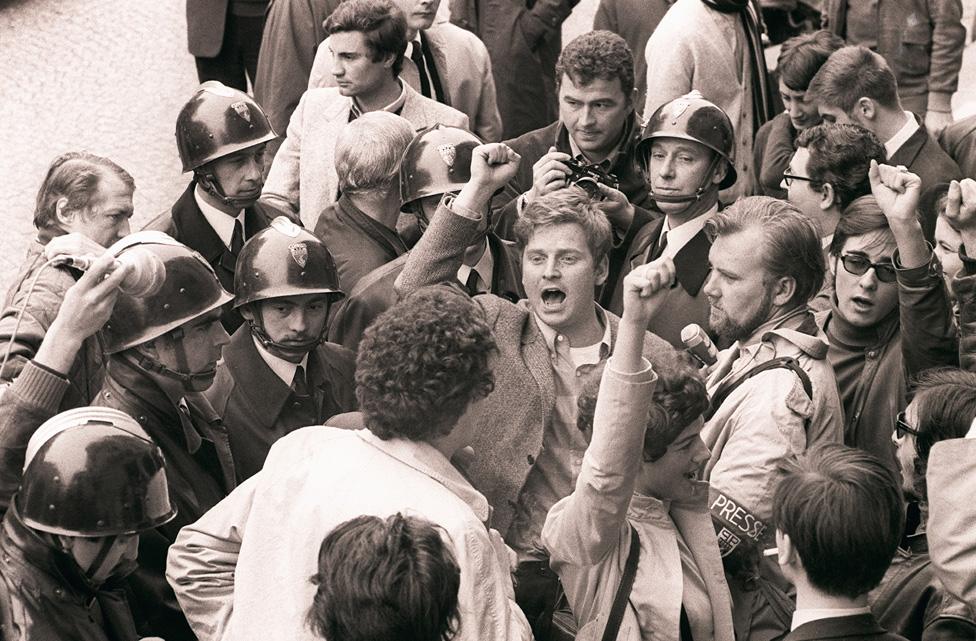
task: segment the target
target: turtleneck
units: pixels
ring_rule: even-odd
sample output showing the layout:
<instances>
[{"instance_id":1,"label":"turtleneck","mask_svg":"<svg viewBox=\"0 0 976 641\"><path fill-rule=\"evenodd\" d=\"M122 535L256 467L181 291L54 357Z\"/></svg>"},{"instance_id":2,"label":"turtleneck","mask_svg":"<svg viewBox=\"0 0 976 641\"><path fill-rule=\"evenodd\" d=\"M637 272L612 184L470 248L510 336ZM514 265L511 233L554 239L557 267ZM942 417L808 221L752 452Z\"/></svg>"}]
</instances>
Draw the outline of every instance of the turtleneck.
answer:
<instances>
[{"instance_id":1,"label":"turtleneck","mask_svg":"<svg viewBox=\"0 0 976 641\"><path fill-rule=\"evenodd\" d=\"M859 327L848 322L839 312L835 302L831 306L831 312L825 330L831 341L831 351L835 342L847 349L861 349L882 344L891 338L893 327L899 323L899 308L895 307L889 315L877 323L868 327Z\"/></svg>"}]
</instances>

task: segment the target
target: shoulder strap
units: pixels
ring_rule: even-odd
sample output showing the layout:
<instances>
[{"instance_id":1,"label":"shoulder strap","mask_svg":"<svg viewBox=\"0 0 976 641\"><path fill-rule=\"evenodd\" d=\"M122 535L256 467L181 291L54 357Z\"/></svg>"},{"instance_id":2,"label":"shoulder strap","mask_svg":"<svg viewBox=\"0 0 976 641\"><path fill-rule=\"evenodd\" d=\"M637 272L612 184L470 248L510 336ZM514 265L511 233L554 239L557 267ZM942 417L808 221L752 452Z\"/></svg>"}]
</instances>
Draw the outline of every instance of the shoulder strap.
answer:
<instances>
[{"instance_id":1,"label":"shoulder strap","mask_svg":"<svg viewBox=\"0 0 976 641\"><path fill-rule=\"evenodd\" d=\"M720 386L710 400L711 403L705 417L707 421L721 406L731 393L750 378L768 370L780 368L788 369L794 372L800 380L805 392L809 398L813 398L812 384L808 375L802 368L794 357L785 356L772 359L759 364L726 384Z\"/></svg>"},{"instance_id":2,"label":"shoulder strap","mask_svg":"<svg viewBox=\"0 0 976 641\"><path fill-rule=\"evenodd\" d=\"M623 574L615 596L604 632L601 641L614 641L617 637L627 602L632 590L640 555L640 541L638 533L631 523L631 537L629 551Z\"/></svg>"}]
</instances>

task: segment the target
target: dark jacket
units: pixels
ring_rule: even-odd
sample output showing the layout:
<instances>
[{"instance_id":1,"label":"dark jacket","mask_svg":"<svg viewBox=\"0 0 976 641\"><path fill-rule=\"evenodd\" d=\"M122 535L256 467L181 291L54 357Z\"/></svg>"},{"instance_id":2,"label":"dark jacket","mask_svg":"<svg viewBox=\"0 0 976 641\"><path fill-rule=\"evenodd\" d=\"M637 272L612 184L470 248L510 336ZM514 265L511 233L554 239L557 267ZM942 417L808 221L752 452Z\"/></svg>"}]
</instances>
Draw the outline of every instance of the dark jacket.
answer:
<instances>
[{"instance_id":1,"label":"dark jacket","mask_svg":"<svg viewBox=\"0 0 976 641\"><path fill-rule=\"evenodd\" d=\"M785 200L788 193L780 186L784 174L795 151L794 144L798 133L793 126L788 112L783 112L761 126L757 132L753 148L755 170L761 194Z\"/></svg>"},{"instance_id":2,"label":"dark jacket","mask_svg":"<svg viewBox=\"0 0 976 641\"><path fill-rule=\"evenodd\" d=\"M690 323L696 323L707 329L710 305L702 289L710 271L708 259L711 243L705 231L701 230L673 256L676 272L677 285L669 290L658 314L653 317L648 325L648 331L661 337L679 349L685 349L680 337L681 330ZM665 220L661 218L645 225L636 235L630 247L608 309L615 314L621 315L623 311L623 279L631 270L645 263L646 253L651 244L657 242Z\"/></svg>"},{"instance_id":3,"label":"dark jacket","mask_svg":"<svg viewBox=\"0 0 976 641\"><path fill-rule=\"evenodd\" d=\"M355 357L349 350L325 341L309 354L306 376L311 398L299 398L270 368L257 350L249 325L242 325L223 349L214 384L204 393L226 426L238 481L242 482L260 470L273 443L287 433L304 426L320 424L335 414L352 411L357 408L354 385Z\"/></svg>"},{"instance_id":4,"label":"dark jacket","mask_svg":"<svg viewBox=\"0 0 976 641\"><path fill-rule=\"evenodd\" d=\"M13 340L9 359L0 379L6 382L14 380L37 351L44 337L57 315L67 290L74 285L81 273L65 266L40 268L46 261L44 254L45 245L39 240L33 240L20 271L8 291L0 319L0 360ZM68 374L70 386L62 398L60 409L64 410L89 404L101 388L105 365L99 335L95 334L84 341ZM22 308L24 312L19 327L15 327Z\"/></svg>"},{"instance_id":5,"label":"dark jacket","mask_svg":"<svg viewBox=\"0 0 976 641\"><path fill-rule=\"evenodd\" d=\"M103 389L91 405L116 408L132 416L160 448L165 458L171 503L178 509L177 518L163 526L143 533L140 538L138 568L129 578L137 607L149 617L151 629L168 641L195 640L165 577L167 551L182 527L194 522L229 493L236 485L234 468L227 435L219 417L204 396L198 393L183 393L175 383L165 382L166 390L138 366L129 351L111 356Z\"/></svg>"},{"instance_id":6,"label":"dark jacket","mask_svg":"<svg viewBox=\"0 0 976 641\"><path fill-rule=\"evenodd\" d=\"M351 292L361 278L380 266L392 261L407 251L407 247L395 230L386 227L357 208L344 194L334 203L325 208L320 214L315 225L314 234L326 245L335 261L339 276L340 288L343 292Z\"/></svg>"},{"instance_id":7,"label":"dark jacket","mask_svg":"<svg viewBox=\"0 0 976 641\"><path fill-rule=\"evenodd\" d=\"M836 372L845 414L845 444L864 449L881 458L897 473L891 434L897 414L906 407L909 382L921 372L932 367L956 365L958 361L956 332L939 262L933 253L929 264L913 269L902 269L896 264L899 305L896 312L873 328L855 330L857 341L847 338L851 333L833 309L815 314L818 322L830 339L829 359ZM856 376L843 376L844 371L860 371Z\"/></svg>"},{"instance_id":8,"label":"dark jacket","mask_svg":"<svg viewBox=\"0 0 976 641\"><path fill-rule=\"evenodd\" d=\"M869 596L873 613L884 628L914 641L971 641L976 638L976 619L968 606L948 593L936 575L929 556L927 540L924 533L908 536L905 544L898 549L881 583Z\"/></svg>"},{"instance_id":9,"label":"dark jacket","mask_svg":"<svg viewBox=\"0 0 976 641\"><path fill-rule=\"evenodd\" d=\"M924 126L920 124L919 128L887 161L891 166L904 165L911 172L919 176L922 182L922 191L938 183L963 179L958 166L935 141L927 132Z\"/></svg>"},{"instance_id":10,"label":"dark jacket","mask_svg":"<svg viewBox=\"0 0 976 641\"><path fill-rule=\"evenodd\" d=\"M404 254L397 259L378 268L359 281L356 288L347 297L330 320L328 339L356 352L364 330L383 312L397 302L398 297L394 287L394 283L406 264L409 254ZM524 296L521 277L521 256L513 242L502 240L490 233L487 237L494 261L494 270L490 292L515 302Z\"/></svg>"},{"instance_id":11,"label":"dark jacket","mask_svg":"<svg viewBox=\"0 0 976 641\"><path fill-rule=\"evenodd\" d=\"M113 579L97 588L91 584L71 557L57 549L53 535L35 532L24 524L15 506L11 506L4 517L0 535L0 637L6 641L39 641L51 639L78 641L136 641L144 636L137 631L123 579Z\"/></svg>"},{"instance_id":12,"label":"dark jacket","mask_svg":"<svg viewBox=\"0 0 976 641\"><path fill-rule=\"evenodd\" d=\"M970 258L960 251L960 256L963 260L963 268L952 281L952 288L956 298L959 310L958 320L960 337L959 342L959 359L961 368L971 372L976 372L976 259Z\"/></svg>"},{"instance_id":13,"label":"dark jacket","mask_svg":"<svg viewBox=\"0 0 976 641\"><path fill-rule=\"evenodd\" d=\"M783 641L815 641L835 639L842 641L908 641L902 637L896 634L889 633L880 626L874 616L870 614L863 614L850 616L816 620L802 625L788 634Z\"/></svg>"},{"instance_id":14,"label":"dark jacket","mask_svg":"<svg viewBox=\"0 0 976 641\"><path fill-rule=\"evenodd\" d=\"M555 64L561 49L561 29L563 21L570 15L578 0L450 0L450 22L475 33L484 43L490 55L497 96L497 102L503 125L503 138L513 138L552 122L557 116Z\"/></svg>"},{"instance_id":15,"label":"dark jacket","mask_svg":"<svg viewBox=\"0 0 976 641\"><path fill-rule=\"evenodd\" d=\"M194 197L196 181L192 181L170 210L162 213L147 223L143 229L161 231L200 253L213 268L222 287L229 292L234 293L234 274L237 256L230 251L204 217ZM257 203L245 211L244 236L245 240L257 232L267 227L280 212L262 203ZM243 318L229 303L223 310L221 320L227 332L232 334L243 322Z\"/></svg>"},{"instance_id":16,"label":"dark jacket","mask_svg":"<svg viewBox=\"0 0 976 641\"><path fill-rule=\"evenodd\" d=\"M957 164L965 177L976 177L976 114L961 119L946 127L940 134L939 143L946 152Z\"/></svg>"}]
</instances>

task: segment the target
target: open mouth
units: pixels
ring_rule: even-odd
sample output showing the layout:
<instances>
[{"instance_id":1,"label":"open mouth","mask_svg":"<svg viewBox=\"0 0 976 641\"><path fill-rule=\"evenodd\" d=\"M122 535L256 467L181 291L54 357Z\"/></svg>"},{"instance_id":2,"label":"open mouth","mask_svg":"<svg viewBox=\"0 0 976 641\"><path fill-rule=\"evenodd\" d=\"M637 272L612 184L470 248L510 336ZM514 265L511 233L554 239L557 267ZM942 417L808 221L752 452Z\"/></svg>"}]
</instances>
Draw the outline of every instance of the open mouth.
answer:
<instances>
[{"instance_id":1,"label":"open mouth","mask_svg":"<svg viewBox=\"0 0 976 641\"><path fill-rule=\"evenodd\" d=\"M546 307L555 307L560 305L566 300L566 293L557 288L550 288L542 289L541 296L541 300Z\"/></svg>"},{"instance_id":2,"label":"open mouth","mask_svg":"<svg viewBox=\"0 0 976 641\"><path fill-rule=\"evenodd\" d=\"M866 311L873 307L873 301L863 297L856 296L851 299L852 304L857 310L862 311Z\"/></svg>"}]
</instances>

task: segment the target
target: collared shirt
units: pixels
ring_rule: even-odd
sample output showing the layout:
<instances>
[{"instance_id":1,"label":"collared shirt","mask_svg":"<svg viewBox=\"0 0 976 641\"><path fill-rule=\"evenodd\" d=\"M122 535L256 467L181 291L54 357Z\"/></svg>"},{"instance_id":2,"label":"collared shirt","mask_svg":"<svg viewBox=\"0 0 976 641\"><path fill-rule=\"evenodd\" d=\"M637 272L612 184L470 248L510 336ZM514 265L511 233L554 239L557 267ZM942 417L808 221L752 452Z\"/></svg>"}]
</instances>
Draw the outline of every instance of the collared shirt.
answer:
<instances>
[{"instance_id":1,"label":"collared shirt","mask_svg":"<svg viewBox=\"0 0 976 641\"><path fill-rule=\"evenodd\" d=\"M718 202L713 207L701 215L683 223L674 228L670 228L670 217L665 218L661 233L667 233L667 244L661 255L672 258L703 229L707 221L718 212ZM644 263L650 262L650 255L660 238L659 236L657 241L649 246Z\"/></svg>"},{"instance_id":2,"label":"collared shirt","mask_svg":"<svg viewBox=\"0 0 976 641\"><path fill-rule=\"evenodd\" d=\"M494 260L486 239L484 242L484 250L480 259L473 267L463 264L459 267L457 278L462 284L466 283L469 275L472 270L477 272L479 280L479 293L490 291L492 283L492 279L494 266Z\"/></svg>"},{"instance_id":3,"label":"collared shirt","mask_svg":"<svg viewBox=\"0 0 976 641\"><path fill-rule=\"evenodd\" d=\"M906 119L904 125L889 140L884 143L886 153L889 158L897 152L920 127L914 116L911 112L903 111Z\"/></svg>"},{"instance_id":4,"label":"collared shirt","mask_svg":"<svg viewBox=\"0 0 976 641\"><path fill-rule=\"evenodd\" d=\"M378 110L392 113L399 114L403 108L406 97L406 90L402 80L396 79L401 88L400 94L394 101ZM357 98L353 96L350 109L349 122L353 121L365 113L359 103Z\"/></svg>"},{"instance_id":5,"label":"collared shirt","mask_svg":"<svg viewBox=\"0 0 976 641\"><path fill-rule=\"evenodd\" d=\"M571 493L582 466L582 460L588 444L583 434L577 427L577 400L587 373L609 357L611 349L611 330L605 311L597 305L597 317L604 329L603 337L595 345L571 348L568 339L535 316L536 321L551 357L555 398L554 413L544 430L543 447L527 477L518 499L508 541L519 554L520 560L543 559L541 532L549 509L560 499Z\"/></svg>"},{"instance_id":6,"label":"collared shirt","mask_svg":"<svg viewBox=\"0 0 976 641\"><path fill-rule=\"evenodd\" d=\"M853 616L872 613L869 606L849 608L843 608L797 609L794 613L792 621L791 630L795 630L802 625L815 621L825 619Z\"/></svg>"},{"instance_id":7,"label":"collared shirt","mask_svg":"<svg viewBox=\"0 0 976 641\"><path fill-rule=\"evenodd\" d=\"M580 149L575 140L569 131L563 124L560 128L560 134L565 134L568 140L569 148L574 159L587 164L596 164L602 169L609 172L616 164L619 156L621 154L633 128L633 120L629 117L625 122L616 144L606 158L599 162L594 162Z\"/></svg>"},{"instance_id":8,"label":"collared shirt","mask_svg":"<svg viewBox=\"0 0 976 641\"><path fill-rule=\"evenodd\" d=\"M421 51L422 61L424 65L424 70L430 83L431 99L444 103L443 96L438 93L436 84L433 79L437 72L431 68L432 62L423 52L423 47L419 30L413 40L407 43L404 55L406 59L412 60L413 54L415 48ZM418 68L418 75L420 71Z\"/></svg>"},{"instance_id":9,"label":"collared shirt","mask_svg":"<svg viewBox=\"0 0 976 641\"><path fill-rule=\"evenodd\" d=\"M303 367L307 376L308 368L308 354L305 355L300 363L295 363L288 361L273 354L266 350L256 338L252 338L258 353L268 366L286 385L290 387L294 380L296 370L299 366Z\"/></svg>"},{"instance_id":10,"label":"collared shirt","mask_svg":"<svg viewBox=\"0 0 976 641\"><path fill-rule=\"evenodd\" d=\"M220 210L210 204L202 197L201 192L202 187L198 184L194 190L194 198L200 210L204 217L217 234L223 244L230 250L232 241L235 224L238 220L241 224L242 233L246 234L245 223L245 213L242 208L236 217L235 217Z\"/></svg>"}]
</instances>

